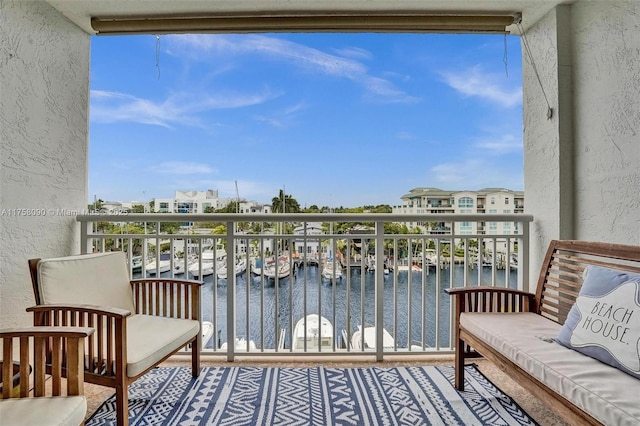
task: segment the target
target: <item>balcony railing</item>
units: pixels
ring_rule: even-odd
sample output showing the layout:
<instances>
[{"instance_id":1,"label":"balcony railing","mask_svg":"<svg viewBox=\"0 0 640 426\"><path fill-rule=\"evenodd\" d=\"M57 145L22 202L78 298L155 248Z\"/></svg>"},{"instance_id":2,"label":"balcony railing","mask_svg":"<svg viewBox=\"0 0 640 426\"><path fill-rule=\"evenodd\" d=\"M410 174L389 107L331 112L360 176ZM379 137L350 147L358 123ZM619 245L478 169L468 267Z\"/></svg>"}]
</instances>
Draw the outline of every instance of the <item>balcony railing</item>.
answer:
<instances>
[{"instance_id":1,"label":"balcony railing","mask_svg":"<svg viewBox=\"0 0 640 426\"><path fill-rule=\"evenodd\" d=\"M452 351L452 314L445 288L484 285L517 288L528 292L529 260L529 223L534 219L529 215L443 214L431 215L357 214L123 214L79 215L83 252L126 251L131 277L167 276L202 280L202 314L204 328L213 334L203 351L225 355L231 361L237 355L281 356L286 355L370 355L381 361L386 354L447 353ZM445 223L447 229L428 235L415 230L409 232L399 224L412 223ZM314 314L323 317L326 324L315 323ZM305 326L296 327L303 317Z\"/></svg>"}]
</instances>

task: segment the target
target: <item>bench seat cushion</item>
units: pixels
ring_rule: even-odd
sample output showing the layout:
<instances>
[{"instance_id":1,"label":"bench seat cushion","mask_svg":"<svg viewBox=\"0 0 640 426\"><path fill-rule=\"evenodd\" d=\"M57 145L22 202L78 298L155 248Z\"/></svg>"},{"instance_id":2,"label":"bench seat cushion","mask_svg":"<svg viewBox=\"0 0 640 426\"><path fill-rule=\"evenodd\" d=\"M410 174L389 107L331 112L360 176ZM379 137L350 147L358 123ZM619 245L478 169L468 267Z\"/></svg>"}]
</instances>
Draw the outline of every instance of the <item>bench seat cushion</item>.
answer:
<instances>
[{"instance_id":1,"label":"bench seat cushion","mask_svg":"<svg viewBox=\"0 0 640 426\"><path fill-rule=\"evenodd\" d=\"M135 377L147 369L156 365L160 360L173 353L188 342L199 333L200 328L199 321L195 320L167 318L139 314L127 318L127 377Z\"/></svg>"},{"instance_id":2,"label":"bench seat cushion","mask_svg":"<svg viewBox=\"0 0 640 426\"><path fill-rule=\"evenodd\" d=\"M87 402L85 396L64 396L60 397L13 398L0 401L0 424L5 425L36 426L76 426L82 424L86 415L87 409Z\"/></svg>"},{"instance_id":3,"label":"bench seat cushion","mask_svg":"<svg viewBox=\"0 0 640 426\"><path fill-rule=\"evenodd\" d=\"M461 313L460 325L519 366L528 373L604 424L611 425L638 425L640 421L640 380L608 365L558 344L553 340L562 326L535 313Z\"/></svg>"}]
</instances>

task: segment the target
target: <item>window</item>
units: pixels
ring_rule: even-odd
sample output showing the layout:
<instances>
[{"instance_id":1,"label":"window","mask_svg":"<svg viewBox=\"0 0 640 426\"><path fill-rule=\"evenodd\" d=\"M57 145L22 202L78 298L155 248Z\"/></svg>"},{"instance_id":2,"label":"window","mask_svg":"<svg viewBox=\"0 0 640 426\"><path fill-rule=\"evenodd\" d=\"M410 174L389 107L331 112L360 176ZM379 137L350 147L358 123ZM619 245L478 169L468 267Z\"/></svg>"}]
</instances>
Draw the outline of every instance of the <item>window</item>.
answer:
<instances>
[{"instance_id":1,"label":"window","mask_svg":"<svg viewBox=\"0 0 640 426\"><path fill-rule=\"evenodd\" d=\"M463 208L468 207L473 207L474 205L474 200L470 197L463 197L459 199L459 207Z\"/></svg>"},{"instance_id":2,"label":"window","mask_svg":"<svg viewBox=\"0 0 640 426\"><path fill-rule=\"evenodd\" d=\"M505 205L508 205L509 203L509 198L507 197L505 197Z\"/></svg>"},{"instance_id":3,"label":"window","mask_svg":"<svg viewBox=\"0 0 640 426\"><path fill-rule=\"evenodd\" d=\"M495 197L491 197L490 202L492 205L495 205Z\"/></svg>"},{"instance_id":4,"label":"window","mask_svg":"<svg viewBox=\"0 0 640 426\"><path fill-rule=\"evenodd\" d=\"M460 222L460 234L466 234L468 235L472 233L472 226L471 222L465 222L467 221L463 222Z\"/></svg>"}]
</instances>

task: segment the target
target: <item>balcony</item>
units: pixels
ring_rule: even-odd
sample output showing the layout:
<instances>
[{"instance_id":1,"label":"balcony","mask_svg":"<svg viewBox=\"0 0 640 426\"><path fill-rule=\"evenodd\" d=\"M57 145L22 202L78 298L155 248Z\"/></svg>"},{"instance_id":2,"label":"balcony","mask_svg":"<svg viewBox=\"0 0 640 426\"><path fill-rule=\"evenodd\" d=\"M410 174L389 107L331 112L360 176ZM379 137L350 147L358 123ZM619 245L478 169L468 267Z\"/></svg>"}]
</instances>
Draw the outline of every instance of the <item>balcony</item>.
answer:
<instances>
[{"instance_id":1,"label":"balcony","mask_svg":"<svg viewBox=\"0 0 640 426\"><path fill-rule=\"evenodd\" d=\"M195 215L173 214L129 214L125 215L86 215L76 217L81 224L81 246L84 252L123 250L128 254L130 275L134 278L155 276L197 278L205 282L201 317L210 331L204 353L223 356L231 362L239 355L252 357L338 356L344 359L354 355L380 360L389 355L428 355L452 353L451 314L446 288L483 284L528 290L529 215L491 215L491 221L519 224L520 234L488 235L484 233L459 235L452 233L457 222L481 223L489 218L485 215L309 214L213 214ZM430 222L445 222L452 226L434 234L385 234L385 223L410 222L418 219ZM299 321L311 314L319 314L329 322L316 336L310 327L296 327ZM225 224L225 234L215 234L201 225L212 222ZM162 231L167 223L194 224L171 234ZM385 341L385 330L391 335L392 342ZM345 231L343 223L356 224ZM319 234L318 222L324 224Z\"/></svg>"}]
</instances>

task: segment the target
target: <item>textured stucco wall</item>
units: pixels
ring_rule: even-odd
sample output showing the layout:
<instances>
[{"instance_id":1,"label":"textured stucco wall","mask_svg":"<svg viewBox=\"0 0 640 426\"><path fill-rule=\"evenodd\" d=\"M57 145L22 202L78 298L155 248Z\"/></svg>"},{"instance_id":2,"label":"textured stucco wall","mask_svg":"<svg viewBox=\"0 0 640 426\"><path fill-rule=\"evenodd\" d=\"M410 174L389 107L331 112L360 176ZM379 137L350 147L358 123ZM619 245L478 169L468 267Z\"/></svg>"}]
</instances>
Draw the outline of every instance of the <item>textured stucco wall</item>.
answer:
<instances>
[{"instance_id":1,"label":"textured stucco wall","mask_svg":"<svg viewBox=\"0 0 640 426\"><path fill-rule=\"evenodd\" d=\"M640 2L636 1L592 2L587 5L579 2L572 7L572 33L574 41L576 72L574 76L575 99L576 183L576 238L587 240L597 240L640 245Z\"/></svg>"},{"instance_id":2,"label":"textured stucco wall","mask_svg":"<svg viewBox=\"0 0 640 426\"><path fill-rule=\"evenodd\" d=\"M554 112L550 120L545 117L546 102L530 61L527 57L523 58L524 118L524 141L526 212L534 215L531 238L531 265L540 265L550 239L566 238L640 245L640 70L640 1L584 1L557 7L528 29L526 36L545 91ZM538 271L535 266L531 269L530 280L536 280Z\"/></svg>"},{"instance_id":3,"label":"textured stucco wall","mask_svg":"<svg viewBox=\"0 0 640 426\"><path fill-rule=\"evenodd\" d=\"M531 226L531 259L530 282L534 283L539 270L536 265L540 265L546 248L551 239L564 238L572 238L572 199L567 197L567 188L573 188L572 157L572 140L571 133L567 131L571 117L570 104L571 81L565 69L571 68L570 59L567 55L567 41L558 30L566 19L566 7L555 9L529 28L521 40L523 44L524 173L525 191L526 200L525 207L526 213L534 214L534 221ZM564 63L565 72L561 73L560 60ZM552 108L551 117L548 116L548 105ZM527 44L530 49L531 57L527 56Z\"/></svg>"},{"instance_id":4,"label":"textured stucco wall","mask_svg":"<svg viewBox=\"0 0 640 426\"><path fill-rule=\"evenodd\" d=\"M90 55L90 37L45 3L41 2L0 0L0 210L0 327L30 324L32 320L24 309L34 303L27 263L27 258L66 255L79 252L79 228L73 217L58 214L57 209L76 209L87 208L87 172L88 98ZM13 209L41 209L36 211L19 211Z\"/></svg>"}]
</instances>

